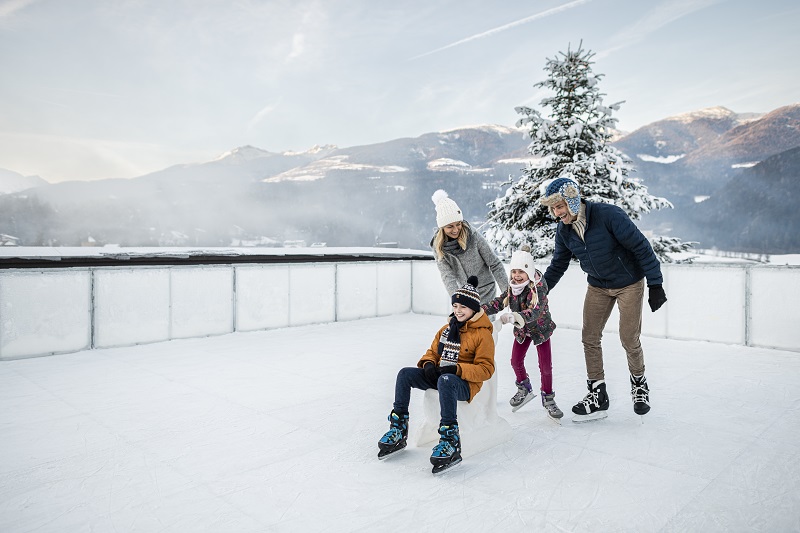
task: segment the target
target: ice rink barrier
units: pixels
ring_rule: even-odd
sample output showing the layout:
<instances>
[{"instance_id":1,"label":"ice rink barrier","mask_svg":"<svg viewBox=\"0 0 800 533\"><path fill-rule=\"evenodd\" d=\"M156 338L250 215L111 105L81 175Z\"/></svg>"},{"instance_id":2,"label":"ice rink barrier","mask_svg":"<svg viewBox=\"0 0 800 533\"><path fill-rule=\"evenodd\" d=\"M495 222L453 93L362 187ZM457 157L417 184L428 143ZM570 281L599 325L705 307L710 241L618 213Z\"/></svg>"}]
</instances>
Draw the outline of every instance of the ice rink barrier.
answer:
<instances>
[{"instance_id":1,"label":"ice rink barrier","mask_svg":"<svg viewBox=\"0 0 800 533\"><path fill-rule=\"evenodd\" d=\"M430 251L371 248L284 249L100 249L89 252L78 249L16 247L0 253L0 360L14 359L196 337L413 313L448 315L449 299ZM800 266L707 264L681 265L666 264L662 266L668 302L658 313L651 313L645 304L643 335L683 340L696 340L800 351L800 307L793 303L800 291ZM580 329L586 279L578 265L573 263L550 297L551 312L559 327ZM618 318L615 310L608 323L607 335L616 334Z\"/></svg>"}]
</instances>

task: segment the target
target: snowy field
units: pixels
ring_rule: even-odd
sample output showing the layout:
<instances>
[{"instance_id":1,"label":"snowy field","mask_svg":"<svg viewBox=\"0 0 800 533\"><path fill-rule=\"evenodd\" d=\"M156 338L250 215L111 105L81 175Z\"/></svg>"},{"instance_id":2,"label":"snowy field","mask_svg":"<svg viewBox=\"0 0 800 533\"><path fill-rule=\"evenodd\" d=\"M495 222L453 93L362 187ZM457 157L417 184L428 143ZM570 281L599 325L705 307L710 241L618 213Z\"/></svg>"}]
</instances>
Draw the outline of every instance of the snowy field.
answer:
<instances>
[{"instance_id":1,"label":"snowy field","mask_svg":"<svg viewBox=\"0 0 800 533\"><path fill-rule=\"evenodd\" d=\"M510 365L511 330L503 329L498 348L498 411L513 426L513 440L468 458L457 468L436 478L430 474L429 447L411 448L388 461L378 462L376 441L385 432L397 369L415 363L444 318L411 314L389 317L102 350L0 363L0 529L3 533L101 531L186 532L339 531L600 531L675 532L800 531L800 357L797 353L706 343L644 338L652 411L642 419L632 412L624 355L615 336L606 336L606 372L611 405L607 420L575 425L566 414L562 426L548 419L538 399L512 414L507 402L515 390ZM579 331L560 328L553 337L555 399L565 412L585 394L585 376ZM421 411L421 393L414 392L411 417ZM527 370L539 381L534 349Z\"/></svg>"}]
</instances>

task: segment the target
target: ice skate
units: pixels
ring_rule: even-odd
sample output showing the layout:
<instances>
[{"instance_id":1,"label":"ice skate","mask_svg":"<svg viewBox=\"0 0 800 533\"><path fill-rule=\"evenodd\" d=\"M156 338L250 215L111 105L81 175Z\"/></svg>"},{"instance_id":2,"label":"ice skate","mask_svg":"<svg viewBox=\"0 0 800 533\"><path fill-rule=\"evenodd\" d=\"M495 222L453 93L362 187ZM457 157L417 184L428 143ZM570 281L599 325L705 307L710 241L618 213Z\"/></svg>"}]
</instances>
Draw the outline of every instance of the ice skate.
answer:
<instances>
[{"instance_id":1,"label":"ice skate","mask_svg":"<svg viewBox=\"0 0 800 533\"><path fill-rule=\"evenodd\" d=\"M639 415L643 415L648 413L650 409L649 400L649 386L648 388L646 377L643 375L638 378L631 375L630 379L631 387L631 394L634 412Z\"/></svg>"},{"instance_id":2,"label":"ice skate","mask_svg":"<svg viewBox=\"0 0 800 533\"><path fill-rule=\"evenodd\" d=\"M378 459L382 460L395 453L405 448L407 444L409 414L398 414L393 410L388 417L390 424L390 429L380 439L378 445L379 448Z\"/></svg>"},{"instance_id":3,"label":"ice skate","mask_svg":"<svg viewBox=\"0 0 800 533\"><path fill-rule=\"evenodd\" d=\"M547 414L553 419L560 422L560 420L563 416L563 412L559 409L554 399L555 393L546 394L544 391L541 391L541 398L543 407L547 410Z\"/></svg>"},{"instance_id":4,"label":"ice skate","mask_svg":"<svg viewBox=\"0 0 800 533\"><path fill-rule=\"evenodd\" d=\"M508 401L512 407L512 412L515 412L537 396L532 393L532 388L529 379L525 378L522 382L515 382L517 387L517 391L513 397Z\"/></svg>"},{"instance_id":5,"label":"ice skate","mask_svg":"<svg viewBox=\"0 0 800 533\"><path fill-rule=\"evenodd\" d=\"M585 422L600 419L607 417L607 410L609 406L609 399L606 390L606 385L604 380L587 380L587 384L589 392L582 401L573 406L572 410L575 415L572 420L575 422Z\"/></svg>"},{"instance_id":6,"label":"ice skate","mask_svg":"<svg viewBox=\"0 0 800 533\"><path fill-rule=\"evenodd\" d=\"M462 459L461 454L461 447L458 423L448 425L441 425L438 431L440 435L440 439L438 444L433 449L430 459L433 466L432 473L436 475L452 468L461 463Z\"/></svg>"}]
</instances>

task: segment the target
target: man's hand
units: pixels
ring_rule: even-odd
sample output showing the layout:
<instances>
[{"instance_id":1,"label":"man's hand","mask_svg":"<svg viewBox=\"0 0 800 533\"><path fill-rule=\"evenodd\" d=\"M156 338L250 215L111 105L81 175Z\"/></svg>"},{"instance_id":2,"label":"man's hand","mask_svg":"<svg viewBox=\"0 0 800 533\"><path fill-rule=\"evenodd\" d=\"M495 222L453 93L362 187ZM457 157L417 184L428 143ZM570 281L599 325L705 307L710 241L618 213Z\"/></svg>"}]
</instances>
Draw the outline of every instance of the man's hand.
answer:
<instances>
[{"instance_id":1,"label":"man's hand","mask_svg":"<svg viewBox=\"0 0 800 533\"><path fill-rule=\"evenodd\" d=\"M667 302L667 298L664 290L661 284L649 286L649 292L648 303L652 311L653 312L657 311L663 304Z\"/></svg>"}]
</instances>

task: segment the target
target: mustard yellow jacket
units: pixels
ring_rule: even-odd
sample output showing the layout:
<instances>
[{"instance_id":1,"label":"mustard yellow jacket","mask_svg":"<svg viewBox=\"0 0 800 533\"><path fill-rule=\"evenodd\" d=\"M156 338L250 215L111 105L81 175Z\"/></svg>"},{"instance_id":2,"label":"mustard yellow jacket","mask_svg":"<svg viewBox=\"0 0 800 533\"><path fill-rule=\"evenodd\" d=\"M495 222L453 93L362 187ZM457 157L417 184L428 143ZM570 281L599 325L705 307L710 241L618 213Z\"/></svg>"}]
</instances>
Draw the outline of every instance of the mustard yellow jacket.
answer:
<instances>
[{"instance_id":1,"label":"mustard yellow jacket","mask_svg":"<svg viewBox=\"0 0 800 533\"><path fill-rule=\"evenodd\" d=\"M481 388L483 382L491 378L495 370L494 357L494 342L492 336L493 325L482 309L461 327L460 331L461 343L457 367L457 375L469 383L470 395L469 401L471 401ZM434 337L430 347L416 365L421 368L429 361L439 365L441 356L442 336L449 324L444 324Z\"/></svg>"}]
</instances>

